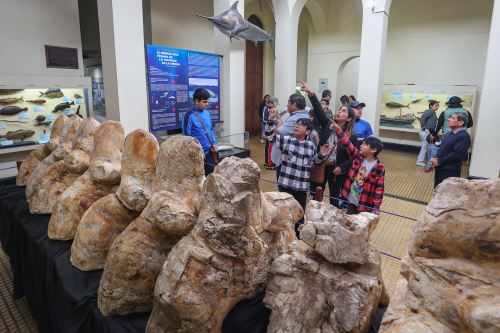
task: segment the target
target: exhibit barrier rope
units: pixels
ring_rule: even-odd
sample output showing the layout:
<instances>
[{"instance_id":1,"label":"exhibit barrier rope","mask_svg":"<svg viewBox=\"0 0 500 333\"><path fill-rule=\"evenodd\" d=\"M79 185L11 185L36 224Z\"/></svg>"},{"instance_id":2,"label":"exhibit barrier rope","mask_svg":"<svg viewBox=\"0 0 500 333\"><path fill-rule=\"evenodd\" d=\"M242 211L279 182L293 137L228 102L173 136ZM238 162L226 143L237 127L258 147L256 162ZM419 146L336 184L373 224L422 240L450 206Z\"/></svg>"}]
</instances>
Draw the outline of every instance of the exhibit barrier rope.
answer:
<instances>
[{"instance_id":1,"label":"exhibit barrier rope","mask_svg":"<svg viewBox=\"0 0 500 333\"><path fill-rule=\"evenodd\" d=\"M3 171L11 169L17 169L17 166L13 166L13 167L4 168L0 169L0 171Z\"/></svg>"}]
</instances>

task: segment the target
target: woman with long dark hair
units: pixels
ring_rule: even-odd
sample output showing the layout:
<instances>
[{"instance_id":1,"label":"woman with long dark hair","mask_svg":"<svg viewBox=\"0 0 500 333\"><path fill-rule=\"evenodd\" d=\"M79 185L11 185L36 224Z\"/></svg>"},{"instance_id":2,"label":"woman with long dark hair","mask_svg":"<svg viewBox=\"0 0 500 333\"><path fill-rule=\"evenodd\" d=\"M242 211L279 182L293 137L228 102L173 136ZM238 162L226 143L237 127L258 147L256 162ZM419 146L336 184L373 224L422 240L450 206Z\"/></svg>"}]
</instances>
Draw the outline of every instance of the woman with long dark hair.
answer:
<instances>
[{"instance_id":1,"label":"woman with long dark hair","mask_svg":"<svg viewBox=\"0 0 500 333\"><path fill-rule=\"evenodd\" d=\"M265 118L265 112L268 108L268 104L270 100L270 95L266 94L263 99L259 106L258 111L259 118L261 123L261 143L265 143L264 136L264 132L265 124L268 120L263 118Z\"/></svg>"},{"instance_id":2,"label":"woman with long dark hair","mask_svg":"<svg viewBox=\"0 0 500 333\"><path fill-rule=\"evenodd\" d=\"M301 89L307 93L313 107L315 118L322 127L320 138L319 147L328 144L330 148L329 154L326 160L325 177L325 184L315 184L311 182L311 190L320 185L324 189L327 181L330 194L330 203L336 207L340 206L339 198L341 189L348 171L352 163L345 146L339 142L337 136L331 127L331 122L322 110L319 100L312 90L303 82ZM341 106L335 114L333 119L343 130L349 137L353 144L358 143L354 132L355 118L354 110L346 106Z\"/></svg>"}]
</instances>

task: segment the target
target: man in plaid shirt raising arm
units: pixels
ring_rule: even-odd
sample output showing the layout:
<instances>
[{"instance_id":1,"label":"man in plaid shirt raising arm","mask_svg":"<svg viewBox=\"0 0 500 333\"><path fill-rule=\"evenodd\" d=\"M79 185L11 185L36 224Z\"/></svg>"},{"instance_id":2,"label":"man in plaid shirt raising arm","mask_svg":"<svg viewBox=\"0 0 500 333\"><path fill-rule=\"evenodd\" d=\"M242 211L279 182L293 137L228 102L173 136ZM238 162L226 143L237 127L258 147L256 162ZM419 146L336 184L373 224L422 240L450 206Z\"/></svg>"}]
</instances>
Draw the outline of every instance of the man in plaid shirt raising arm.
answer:
<instances>
[{"instance_id":1,"label":"man in plaid shirt raising arm","mask_svg":"<svg viewBox=\"0 0 500 333\"><path fill-rule=\"evenodd\" d=\"M384 182L385 170L383 165L377 157L377 156L383 148L382 142L377 138L373 136L367 137L358 150L344 134L339 126L334 121L330 127L338 136L339 141L346 145L348 153L353 161L345 182L341 192L342 196L348 200L347 214L356 214L360 212L366 211L379 214L384 192Z\"/></svg>"}]
</instances>

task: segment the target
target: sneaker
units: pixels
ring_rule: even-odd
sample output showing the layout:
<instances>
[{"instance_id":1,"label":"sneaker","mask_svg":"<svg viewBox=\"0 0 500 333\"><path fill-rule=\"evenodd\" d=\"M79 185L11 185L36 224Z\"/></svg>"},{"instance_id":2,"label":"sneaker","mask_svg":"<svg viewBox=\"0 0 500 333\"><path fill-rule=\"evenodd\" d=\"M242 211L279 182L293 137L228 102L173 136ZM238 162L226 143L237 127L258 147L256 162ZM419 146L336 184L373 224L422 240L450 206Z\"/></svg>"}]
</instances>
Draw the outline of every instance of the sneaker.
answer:
<instances>
[{"instance_id":1,"label":"sneaker","mask_svg":"<svg viewBox=\"0 0 500 333\"><path fill-rule=\"evenodd\" d=\"M416 164L418 166L425 166L425 163L417 161Z\"/></svg>"},{"instance_id":2,"label":"sneaker","mask_svg":"<svg viewBox=\"0 0 500 333\"><path fill-rule=\"evenodd\" d=\"M260 143L264 144L265 142L265 140L264 139L260 139Z\"/></svg>"},{"instance_id":3,"label":"sneaker","mask_svg":"<svg viewBox=\"0 0 500 333\"><path fill-rule=\"evenodd\" d=\"M432 168L426 169L428 168L424 167L424 172L428 173L431 172L432 172Z\"/></svg>"}]
</instances>

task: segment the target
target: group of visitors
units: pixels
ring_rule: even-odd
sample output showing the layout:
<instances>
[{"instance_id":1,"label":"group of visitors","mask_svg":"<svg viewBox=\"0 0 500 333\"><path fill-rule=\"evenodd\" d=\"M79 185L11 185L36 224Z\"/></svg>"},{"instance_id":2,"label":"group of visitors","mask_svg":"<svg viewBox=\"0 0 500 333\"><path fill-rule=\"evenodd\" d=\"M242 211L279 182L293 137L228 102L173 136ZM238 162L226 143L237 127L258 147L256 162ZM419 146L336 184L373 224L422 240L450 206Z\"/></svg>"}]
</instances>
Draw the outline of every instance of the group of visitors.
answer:
<instances>
[{"instance_id":1,"label":"group of visitors","mask_svg":"<svg viewBox=\"0 0 500 333\"><path fill-rule=\"evenodd\" d=\"M324 93L321 102L307 84L301 82L301 90L307 94L312 106L310 111L306 110L306 100L301 93L290 94L287 105L289 117L284 121L280 118L276 107L269 108L269 117L266 122L264 134L265 138L273 144L271 159L276 169L278 189L291 194L305 210L308 194L318 187L324 188L328 182L331 204L340 207L345 207L350 215L367 210L378 215L384 192L384 166L377 157L383 147L381 140L372 135L371 125L360 118L365 104L353 99L347 106L343 105L329 117L328 107L329 103L328 92ZM318 169L324 172L324 181L320 183L311 182L311 168L323 164L325 167ZM317 132L317 144L311 133ZM356 131L356 124L360 124L358 133Z\"/></svg>"},{"instance_id":2,"label":"group of visitors","mask_svg":"<svg viewBox=\"0 0 500 333\"><path fill-rule=\"evenodd\" d=\"M471 145L471 139L466 129L473 126L473 120L470 112L462 107L463 100L457 96L452 96L447 103L447 108L442 111L438 119L436 113L440 106L438 101L431 100L429 104L429 109L425 111L420 120L421 130L419 134L422 145L417 160L417 165L423 166L425 172L431 172L434 168L435 172L434 185L435 187L447 178L452 177L460 177L462 164L463 160L467 158L468 152ZM443 135L442 140L439 134L441 130Z\"/></svg>"},{"instance_id":3,"label":"group of visitors","mask_svg":"<svg viewBox=\"0 0 500 333\"><path fill-rule=\"evenodd\" d=\"M302 82L300 90L306 93L313 108L307 108L305 97L300 93L291 94L287 102L288 119L282 120L278 111L278 100L274 97L266 95L259 109L259 115L262 121L263 137L265 144L265 168L276 169L276 173L279 190L291 194L305 210L309 191L313 193L319 186L323 191L328 183L331 204L338 207L345 207L350 214L366 211L378 214L383 199L385 169L378 157L383 148L381 140L374 136L370 123L362 119L363 110L366 105L356 100L354 96L342 96L341 105L335 113L330 110L331 90L324 91L320 100L306 83ZM422 140L422 149L417 162L428 170L435 169L435 186L448 177L459 177L462 163L470 146L470 138L465 129L472 126L472 118L469 112L461 107L462 100L455 96L449 99L447 108L437 117L436 112L439 108L438 101L431 101L428 110L422 115L420 136ZM205 154L205 175L212 173L217 160L217 142L212 130L210 114L207 110L210 94L206 89L200 88L193 93L193 108L184 115L182 123L183 134L194 137L200 142ZM323 182L317 183L311 181L311 167L322 174ZM445 136L441 139L437 133L441 130ZM427 165L423 164L427 156Z\"/></svg>"}]
</instances>

